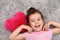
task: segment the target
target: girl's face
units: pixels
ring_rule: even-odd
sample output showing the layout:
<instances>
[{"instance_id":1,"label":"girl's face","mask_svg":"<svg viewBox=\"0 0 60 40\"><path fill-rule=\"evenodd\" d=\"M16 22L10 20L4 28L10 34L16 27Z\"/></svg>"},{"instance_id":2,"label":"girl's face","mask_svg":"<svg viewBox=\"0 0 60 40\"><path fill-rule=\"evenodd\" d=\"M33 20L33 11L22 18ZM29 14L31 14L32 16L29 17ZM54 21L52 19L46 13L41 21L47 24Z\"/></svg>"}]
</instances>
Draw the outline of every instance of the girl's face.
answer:
<instances>
[{"instance_id":1,"label":"girl's face","mask_svg":"<svg viewBox=\"0 0 60 40\"><path fill-rule=\"evenodd\" d=\"M29 21L30 25L33 29L35 31L41 31L44 23L41 16L37 11L36 13L29 16Z\"/></svg>"}]
</instances>

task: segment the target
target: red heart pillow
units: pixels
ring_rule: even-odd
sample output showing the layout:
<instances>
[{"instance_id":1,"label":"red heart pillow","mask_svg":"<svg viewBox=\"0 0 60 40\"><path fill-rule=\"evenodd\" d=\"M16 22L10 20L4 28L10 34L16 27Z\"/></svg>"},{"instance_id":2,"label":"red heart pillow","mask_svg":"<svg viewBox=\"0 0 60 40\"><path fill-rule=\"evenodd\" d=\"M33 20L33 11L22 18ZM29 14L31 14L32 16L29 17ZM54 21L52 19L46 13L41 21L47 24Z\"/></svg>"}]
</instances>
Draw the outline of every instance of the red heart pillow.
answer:
<instances>
[{"instance_id":1,"label":"red heart pillow","mask_svg":"<svg viewBox=\"0 0 60 40\"><path fill-rule=\"evenodd\" d=\"M23 24L26 25L27 24L26 17L23 12L16 12L14 16L15 17L10 18L5 21L5 25L6 29L12 32L13 31L21 25ZM27 30L23 30L20 32L25 32Z\"/></svg>"}]
</instances>

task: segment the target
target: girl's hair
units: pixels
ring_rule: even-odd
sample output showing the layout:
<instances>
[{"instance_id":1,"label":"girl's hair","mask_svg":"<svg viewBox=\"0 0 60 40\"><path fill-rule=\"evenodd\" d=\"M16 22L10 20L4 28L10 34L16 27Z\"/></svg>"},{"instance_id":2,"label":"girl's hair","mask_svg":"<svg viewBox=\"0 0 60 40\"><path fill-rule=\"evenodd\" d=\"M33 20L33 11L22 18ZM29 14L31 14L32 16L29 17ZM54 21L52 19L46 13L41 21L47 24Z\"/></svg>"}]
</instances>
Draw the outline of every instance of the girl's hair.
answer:
<instances>
[{"instance_id":1,"label":"girl's hair","mask_svg":"<svg viewBox=\"0 0 60 40\"><path fill-rule=\"evenodd\" d=\"M41 16L44 21L42 13L38 10L32 7L30 7L28 11L27 9L27 14L26 19L27 17L27 21L29 24L29 16L37 12L41 15Z\"/></svg>"}]
</instances>

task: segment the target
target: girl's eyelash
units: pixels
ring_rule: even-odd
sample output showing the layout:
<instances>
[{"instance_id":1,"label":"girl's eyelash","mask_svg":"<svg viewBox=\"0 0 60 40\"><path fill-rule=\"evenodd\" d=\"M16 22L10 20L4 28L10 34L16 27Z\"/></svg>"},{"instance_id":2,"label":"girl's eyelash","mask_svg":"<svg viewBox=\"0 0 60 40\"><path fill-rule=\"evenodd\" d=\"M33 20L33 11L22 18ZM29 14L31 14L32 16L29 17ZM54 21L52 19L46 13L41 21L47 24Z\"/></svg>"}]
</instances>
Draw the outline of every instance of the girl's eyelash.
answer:
<instances>
[{"instance_id":1,"label":"girl's eyelash","mask_svg":"<svg viewBox=\"0 0 60 40\"><path fill-rule=\"evenodd\" d=\"M38 21L42 19L37 19ZM35 21L30 21L33 22Z\"/></svg>"},{"instance_id":2,"label":"girl's eyelash","mask_svg":"<svg viewBox=\"0 0 60 40\"><path fill-rule=\"evenodd\" d=\"M40 20L39 18L38 21Z\"/></svg>"}]
</instances>

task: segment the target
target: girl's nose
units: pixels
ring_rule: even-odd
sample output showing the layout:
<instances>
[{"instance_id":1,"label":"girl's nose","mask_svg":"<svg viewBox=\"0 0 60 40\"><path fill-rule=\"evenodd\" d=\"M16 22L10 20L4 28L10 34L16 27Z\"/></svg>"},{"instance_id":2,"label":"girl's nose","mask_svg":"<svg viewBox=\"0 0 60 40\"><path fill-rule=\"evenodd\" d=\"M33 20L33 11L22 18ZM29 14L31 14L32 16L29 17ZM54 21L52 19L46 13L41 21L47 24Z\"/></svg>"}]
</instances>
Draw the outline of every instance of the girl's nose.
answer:
<instances>
[{"instance_id":1,"label":"girl's nose","mask_svg":"<svg viewBox=\"0 0 60 40\"><path fill-rule=\"evenodd\" d=\"M36 24L38 24L38 21L35 21Z\"/></svg>"}]
</instances>

